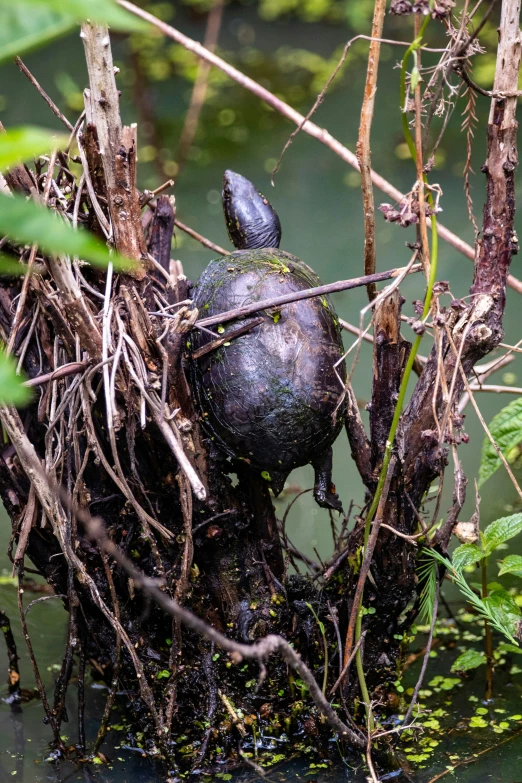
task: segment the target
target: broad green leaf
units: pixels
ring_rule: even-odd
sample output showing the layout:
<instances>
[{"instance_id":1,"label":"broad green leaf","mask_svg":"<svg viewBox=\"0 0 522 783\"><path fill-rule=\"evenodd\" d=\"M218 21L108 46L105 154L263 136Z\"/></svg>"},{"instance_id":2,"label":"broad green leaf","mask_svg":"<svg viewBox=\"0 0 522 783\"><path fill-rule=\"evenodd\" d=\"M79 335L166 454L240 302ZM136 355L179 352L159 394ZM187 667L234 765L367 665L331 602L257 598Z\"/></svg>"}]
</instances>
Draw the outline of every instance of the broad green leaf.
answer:
<instances>
[{"instance_id":1,"label":"broad green leaf","mask_svg":"<svg viewBox=\"0 0 522 783\"><path fill-rule=\"evenodd\" d=\"M0 0L0 62L11 60L18 55L22 55L48 43L70 31L76 24L76 20L68 14L52 11L43 5L38 8L29 8L16 0Z\"/></svg>"},{"instance_id":2,"label":"broad green leaf","mask_svg":"<svg viewBox=\"0 0 522 783\"><path fill-rule=\"evenodd\" d=\"M23 378L16 374L16 363L10 358L0 351L0 404L9 405L22 405L29 401L31 397L31 392L29 388L23 385Z\"/></svg>"},{"instance_id":3,"label":"broad green leaf","mask_svg":"<svg viewBox=\"0 0 522 783\"><path fill-rule=\"evenodd\" d=\"M53 212L31 201L27 201L19 196L11 196L0 193L0 232L23 244L36 244L44 251L50 254L76 256L97 265L106 266L110 260L116 269L128 269L133 266L133 262L117 254L110 254L109 249L95 237L82 229L74 230Z\"/></svg>"},{"instance_id":4,"label":"broad green leaf","mask_svg":"<svg viewBox=\"0 0 522 783\"><path fill-rule=\"evenodd\" d=\"M470 649L461 654L452 665L451 670L453 672L470 670L478 667L486 662L486 657L484 652L476 650Z\"/></svg>"},{"instance_id":5,"label":"broad green leaf","mask_svg":"<svg viewBox=\"0 0 522 783\"><path fill-rule=\"evenodd\" d=\"M518 576L522 577L522 556L518 555L508 555L502 562L500 566L499 572L499 576L503 575L507 573L512 573Z\"/></svg>"},{"instance_id":6,"label":"broad green leaf","mask_svg":"<svg viewBox=\"0 0 522 783\"><path fill-rule=\"evenodd\" d=\"M522 441L522 396L510 403L493 418L489 426L492 436L505 458L513 448ZM481 462L479 470L479 487L501 466L501 460L487 437L483 442Z\"/></svg>"},{"instance_id":7,"label":"broad green leaf","mask_svg":"<svg viewBox=\"0 0 522 783\"><path fill-rule=\"evenodd\" d=\"M146 23L123 9L112 0L0 0L0 62L11 59L46 44L76 28L79 22L88 19L98 22L106 22L112 29L126 31L145 31L152 28Z\"/></svg>"},{"instance_id":8,"label":"broad green leaf","mask_svg":"<svg viewBox=\"0 0 522 783\"><path fill-rule=\"evenodd\" d=\"M512 636L516 637L522 616L521 612L514 599L507 591L497 591L483 599L484 603L500 623L508 628Z\"/></svg>"},{"instance_id":9,"label":"broad green leaf","mask_svg":"<svg viewBox=\"0 0 522 783\"><path fill-rule=\"evenodd\" d=\"M452 565L456 570L460 571L467 566L479 562L486 554L475 544L469 543L461 545L455 549L452 555Z\"/></svg>"},{"instance_id":10,"label":"broad green leaf","mask_svg":"<svg viewBox=\"0 0 522 783\"><path fill-rule=\"evenodd\" d=\"M518 513L510 516L501 518L491 523L485 530L483 534L483 546L487 555L491 554L498 546L522 532L522 513Z\"/></svg>"},{"instance_id":11,"label":"broad green leaf","mask_svg":"<svg viewBox=\"0 0 522 783\"><path fill-rule=\"evenodd\" d=\"M112 28L121 31L144 31L153 29L150 24L135 16L112 0L64 0L26 0L17 0L17 4L24 6L30 12L34 9L44 8L67 15L78 22L89 20L96 22L105 23ZM7 5L13 0L0 0L0 5Z\"/></svg>"},{"instance_id":12,"label":"broad green leaf","mask_svg":"<svg viewBox=\"0 0 522 783\"><path fill-rule=\"evenodd\" d=\"M0 171L41 154L49 152L55 147L65 147L68 142L68 136L64 134L58 134L54 131L32 126L23 126L11 129L6 133L0 134Z\"/></svg>"}]
</instances>

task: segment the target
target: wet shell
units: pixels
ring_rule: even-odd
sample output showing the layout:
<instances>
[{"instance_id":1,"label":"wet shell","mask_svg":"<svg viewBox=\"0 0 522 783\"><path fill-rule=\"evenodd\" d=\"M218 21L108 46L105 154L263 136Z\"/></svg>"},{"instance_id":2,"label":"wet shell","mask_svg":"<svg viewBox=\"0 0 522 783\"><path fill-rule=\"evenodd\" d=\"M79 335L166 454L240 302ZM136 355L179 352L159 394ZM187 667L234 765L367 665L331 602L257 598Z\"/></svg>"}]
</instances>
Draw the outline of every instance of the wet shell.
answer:
<instances>
[{"instance_id":1,"label":"wet shell","mask_svg":"<svg viewBox=\"0 0 522 783\"><path fill-rule=\"evenodd\" d=\"M346 376L344 361L334 370L343 353L341 332L335 312L328 297L315 297L285 305L281 308L253 314L241 324L262 316L264 321L247 333L192 361L193 384L201 417L208 432L231 457L244 460L263 473L278 472L286 473L295 467L305 465L332 444L341 429L345 413L343 386ZM322 284L314 272L296 257L277 249L240 250L211 262L204 272L196 288L195 303L202 317L213 315L250 303ZM208 333L195 330L192 334L192 350L196 349L215 339ZM218 335L224 336L239 325L236 320L217 328Z\"/></svg>"}]
</instances>

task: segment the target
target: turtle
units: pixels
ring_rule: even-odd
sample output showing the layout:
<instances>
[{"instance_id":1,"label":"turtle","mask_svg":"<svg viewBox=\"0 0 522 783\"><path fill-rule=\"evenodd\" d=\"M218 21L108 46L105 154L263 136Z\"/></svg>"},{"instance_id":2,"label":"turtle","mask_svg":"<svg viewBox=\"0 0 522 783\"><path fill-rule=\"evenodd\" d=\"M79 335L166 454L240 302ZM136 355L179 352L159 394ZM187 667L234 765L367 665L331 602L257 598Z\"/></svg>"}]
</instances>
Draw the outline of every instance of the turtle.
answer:
<instances>
[{"instance_id":1,"label":"turtle","mask_svg":"<svg viewBox=\"0 0 522 783\"><path fill-rule=\"evenodd\" d=\"M242 335L226 340L228 334L238 330L238 320L217 326L217 333L195 328L191 336L191 376L198 410L205 432L234 464L243 463L268 483L275 496L281 492L288 476L294 468L311 464L315 470L314 497L320 506L342 512L342 506L332 481L332 445L343 425L346 414L345 391L346 371L339 320L328 297L321 295L251 314L240 322L253 327ZM232 310L243 305L321 285L316 273L297 257L279 249L281 230L279 218L268 200L243 175L227 170L224 175L222 197L226 226L236 251L211 261L203 272L194 289L193 303L202 318ZM213 341L217 347L205 353L200 349Z\"/></svg>"}]
</instances>

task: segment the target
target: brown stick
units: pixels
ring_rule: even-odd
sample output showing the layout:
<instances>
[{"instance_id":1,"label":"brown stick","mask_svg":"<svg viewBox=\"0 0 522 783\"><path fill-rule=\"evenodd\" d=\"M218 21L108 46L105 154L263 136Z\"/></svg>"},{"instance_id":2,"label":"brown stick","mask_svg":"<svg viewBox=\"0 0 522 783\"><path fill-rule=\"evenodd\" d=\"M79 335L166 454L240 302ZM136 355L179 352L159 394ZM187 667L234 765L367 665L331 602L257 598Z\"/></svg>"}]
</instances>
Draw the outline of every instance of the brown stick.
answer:
<instances>
[{"instance_id":1,"label":"brown stick","mask_svg":"<svg viewBox=\"0 0 522 783\"><path fill-rule=\"evenodd\" d=\"M358 141L356 147L356 154L360 169L363 201L364 231L364 270L366 275L373 274L376 270L375 223L375 212L371 171L371 156L370 137L374 108L380 50L380 38L382 34L386 4L386 0L376 0L374 10L371 34L372 38L369 49L365 89L361 112ZM367 285L367 292L370 302L376 297L377 293L375 283Z\"/></svg>"},{"instance_id":2,"label":"brown stick","mask_svg":"<svg viewBox=\"0 0 522 783\"><path fill-rule=\"evenodd\" d=\"M360 475L365 485L370 486L373 476L371 458L371 449L361 417L354 392L350 383L347 383L346 389L347 411L345 422L345 426L351 449L351 453Z\"/></svg>"},{"instance_id":3,"label":"brown stick","mask_svg":"<svg viewBox=\"0 0 522 783\"><path fill-rule=\"evenodd\" d=\"M202 326L206 327L243 317L255 312L265 309L277 307L293 302L317 296L326 295L367 285L374 282L380 282L397 277L407 269L402 267L370 275L346 280L302 290L260 301L196 321L195 326ZM412 273L420 271L421 267L419 263L408 270Z\"/></svg>"},{"instance_id":4,"label":"brown stick","mask_svg":"<svg viewBox=\"0 0 522 783\"><path fill-rule=\"evenodd\" d=\"M220 347L225 343L231 340L243 335L262 323L263 323L264 319L260 317L250 322L232 330L218 339L203 345L192 353L192 359L196 360L210 352Z\"/></svg>"},{"instance_id":5,"label":"brown stick","mask_svg":"<svg viewBox=\"0 0 522 783\"><path fill-rule=\"evenodd\" d=\"M414 92L415 114L415 162L416 166L419 210L418 237L420 237L421 247L421 257L427 281L429 279L430 261L430 250L426 222L427 224L425 205L426 200L423 167L422 121L422 102L420 78L419 79ZM415 37L419 35L421 24L420 16L416 14L415 21ZM420 72L420 52L417 52L417 65Z\"/></svg>"},{"instance_id":6,"label":"brown stick","mask_svg":"<svg viewBox=\"0 0 522 783\"><path fill-rule=\"evenodd\" d=\"M21 700L20 683L20 675L18 663L19 659L17 652L16 642L12 633L10 622L8 616L2 611L0 611L0 630L4 636L6 646L8 661L8 677L7 681L9 696L10 703Z\"/></svg>"},{"instance_id":7,"label":"brown stick","mask_svg":"<svg viewBox=\"0 0 522 783\"><path fill-rule=\"evenodd\" d=\"M166 196L159 196L150 231L148 245L148 251L166 272L169 272L170 264L171 246L174 227L174 211L170 199Z\"/></svg>"},{"instance_id":8,"label":"brown stick","mask_svg":"<svg viewBox=\"0 0 522 783\"><path fill-rule=\"evenodd\" d=\"M171 38L188 50L218 68L232 79L254 94L296 125L302 125L302 130L325 145L352 167L360 171L356 155L343 145L323 128L310 121L304 122L305 117L254 81L213 53L209 52L200 44L127 0L116 0L118 4L137 16L149 22L161 30L163 34ZM474 260L474 249L448 229L437 222L438 235L470 260ZM404 199L404 194L372 169L371 174L373 183L397 203ZM522 293L522 282L510 275L507 283L518 293ZM428 218L427 223L429 227L432 221Z\"/></svg>"},{"instance_id":9,"label":"brown stick","mask_svg":"<svg viewBox=\"0 0 522 783\"><path fill-rule=\"evenodd\" d=\"M63 378L80 373L89 366L89 362L72 362L57 368L55 371L47 373L25 381L23 385L30 387L38 386L50 382L63 379Z\"/></svg>"},{"instance_id":10,"label":"brown stick","mask_svg":"<svg viewBox=\"0 0 522 783\"><path fill-rule=\"evenodd\" d=\"M176 218L175 221L175 226L179 228L183 231L206 247L221 255L228 255L231 253L209 240Z\"/></svg>"},{"instance_id":11,"label":"brown stick","mask_svg":"<svg viewBox=\"0 0 522 783\"><path fill-rule=\"evenodd\" d=\"M191 97L179 143L178 152L178 163L183 163L186 159L196 133L201 111L205 102L209 75L211 67L210 63L200 59ZM213 53L216 47L222 20L224 0L214 0L209 12L203 45L207 50Z\"/></svg>"},{"instance_id":12,"label":"brown stick","mask_svg":"<svg viewBox=\"0 0 522 783\"><path fill-rule=\"evenodd\" d=\"M62 113L56 104L55 104L23 62L20 57L16 57L15 61L21 71L29 80L37 90L41 96L43 98L57 118L66 126L69 131L73 131L73 126Z\"/></svg>"},{"instance_id":13,"label":"brown stick","mask_svg":"<svg viewBox=\"0 0 522 783\"><path fill-rule=\"evenodd\" d=\"M89 76L90 90L85 91L85 100L87 121L93 123L96 129L107 189L108 203L116 249L125 256L140 262L146 258L147 252L141 222L139 199L135 179L136 145L134 128L123 128L121 124L118 91L116 86L109 34L106 26L85 22L82 26L81 36L84 43L85 53ZM143 263L132 275L140 280L145 276L146 271Z\"/></svg>"}]
</instances>

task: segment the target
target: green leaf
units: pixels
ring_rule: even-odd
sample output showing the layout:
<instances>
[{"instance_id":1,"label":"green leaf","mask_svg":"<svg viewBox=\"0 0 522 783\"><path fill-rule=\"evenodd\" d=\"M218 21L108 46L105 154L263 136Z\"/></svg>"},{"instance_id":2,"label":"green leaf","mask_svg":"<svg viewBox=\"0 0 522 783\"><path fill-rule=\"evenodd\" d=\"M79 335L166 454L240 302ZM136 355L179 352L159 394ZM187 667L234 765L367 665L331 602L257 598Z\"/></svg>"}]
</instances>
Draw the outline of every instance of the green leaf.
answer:
<instances>
[{"instance_id":1,"label":"green leaf","mask_svg":"<svg viewBox=\"0 0 522 783\"><path fill-rule=\"evenodd\" d=\"M522 532L522 513L518 513L510 516L501 518L491 523L485 530L483 534L483 545L487 555L491 554L498 546Z\"/></svg>"},{"instance_id":2,"label":"green leaf","mask_svg":"<svg viewBox=\"0 0 522 783\"><path fill-rule=\"evenodd\" d=\"M506 591L497 591L483 599L483 602L498 621L509 630L512 636L516 637L519 625L522 618L522 614L513 597Z\"/></svg>"},{"instance_id":3,"label":"green leaf","mask_svg":"<svg viewBox=\"0 0 522 783\"><path fill-rule=\"evenodd\" d=\"M512 573L518 576L522 577L522 556L518 555L508 555L501 563L499 572L499 576L503 575L507 573Z\"/></svg>"},{"instance_id":4,"label":"green leaf","mask_svg":"<svg viewBox=\"0 0 522 783\"><path fill-rule=\"evenodd\" d=\"M437 565L435 560L430 558L426 558L421 560L418 566L418 571L419 583L422 584L419 603L419 611L418 615L420 623L431 625L436 594L437 582Z\"/></svg>"},{"instance_id":5,"label":"green leaf","mask_svg":"<svg viewBox=\"0 0 522 783\"><path fill-rule=\"evenodd\" d=\"M76 24L76 20L69 15L62 12L55 12L43 6L39 8L28 8L20 2L11 2L7 0L0 0L0 12L2 20L0 27L0 62L11 60L16 56L24 54L46 44L70 31Z\"/></svg>"},{"instance_id":6,"label":"green leaf","mask_svg":"<svg viewBox=\"0 0 522 783\"><path fill-rule=\"evenodd\" d=\"M452 672L465 671L473 669L478 667L486 662L486 657L484 652L476 650L470 649L461 654L452 665L451 670Z\"/></svg>"},{"instance_id":7,"label":"green leaf","mask_svg":"<svg viewBox=\"0 0 522 783\"><path fill-rule=\"evenodd\" d=\"M505 458L515 446L522 441L522 396L510 403L497 414L490 423L490 432ZM501 461L491 442L486 438L483 444L481 462L479 470L479 488L500 467Z\"/></svg>"},{"instance_id":8,"label":"green leaf","mask_svg":"<svg viewBox=\"0 0 522 783\"><path fill-rule=\"evenodd\" d=\"M30 13L34 9L44 8L67 15L77 22L81 22L87 19L94 22L105 23L113 29L121 31L144 31L152 29L150 24L135 16L120 6L113 0L65 0L17 0L17 5L26 6L26 11ZM0 0L0 5L9 5L13 0Z\"/></svg>"},{"instance_id":9,"label":"green leaf","mask_svg":"<svg viewBox=\"0 0 522 783\"><path fill-rule=\"evenodd\" d=\"M0 351L0 404L7 405L22 405L29 401L31 397L31 392L29 388L23 385L23 378L16 374L16 363L10 358Z\"/></svg>"},{"instance_id":10,"label":"green leaf","mask_svg":"<svg viewBox=\"0 0 522 783\"><path fill-rule=\"evenodd\" d=\"M23 126L11 129L6 133L0 134L0 170L4 170L8 167L50 151L55 147L65 147L68 142L68 136L64 134L58 134L54 131L32 126Z\"/></svg>"},{"instance_id":11,"label":"green leaf","mask_svg":"<svg viewBox=\"0 0 522 783\"><path fill-rule=\"evenodd\" d=\"M503 642L500 642L498 648L501 652L512 653L522 655L522 648L519 647L512 644L507 643Z\"/></svg>"},{"instance_id":12,"label":"green leaf","mask_svg":"<svg viewBox=\"0 0 522 783\"><path fill-rule=\"evenodd\" d=\"M4 275L9 276L20 276L25 274L28 268L27 265L21 263L6 255L7 254L0 253L0 276Z\"/></svg>"},{"instance_id":13,"label":"green leaf","mask_svg":"<svg viewBox=\"0 0 522 783\"><path fill-rule=\"evenodd\" d=\"M481 599L474 591L466 581L461 571L455 568L453 564L449 559L433 548L424 548L420 555L432 558L443 565L449 572L453 580L467 600L479 614L487 619L493 627L505 636L511 643L516 644L514 635L518 630L518 620L515 627L511 616L508 623L505 622L504 611L499 611L499 606L502 602L503 594L495 593L487 599ZM514 600L506 593L507 597L510 601L512 611L515 607L518 614L520 614Z\"/></svg>"},{"instance_id":14,"label":"green leaf","mask_svg":"<svg viewBox=\"0 0 522 783\"><path fill-rule=\"evenodd\" d=\"M46 208L31 201L27 201L21 196L12 196L0 193L0 232L23 244L37 244L45 252L56 255L63 254L80 258L104 267L112 260L115 269L128 269L133 266L133 262L117 254L110 254L109 249L95 237L82 229L74 230L54 213Z\"/></svg>"},{"instance_id":15,"label":"green leaf","mask_svg":"<svg viewBox=\"0 0 522 783\"><path fill-rule=\"evenodd\" d=\"M123 9L112 0L0 0L0 62L12 59L45 44L71 31L80 22L88 18L94 21L107 23L112 29L126 31L144 31L152 29L148 24Z\"/></svg>"},{"instance_id":16,"label":"green leaf","mask_svg":"<svg viewBox=\"0 0 522 783\"><path fill-rule=\"evenodd\" d=\"M469 543L458 546L454 551L452 555L452 561L453 567L460 572L466 566L479 562L486 554L475 544Z\"/></svg>"}]
</instances>

